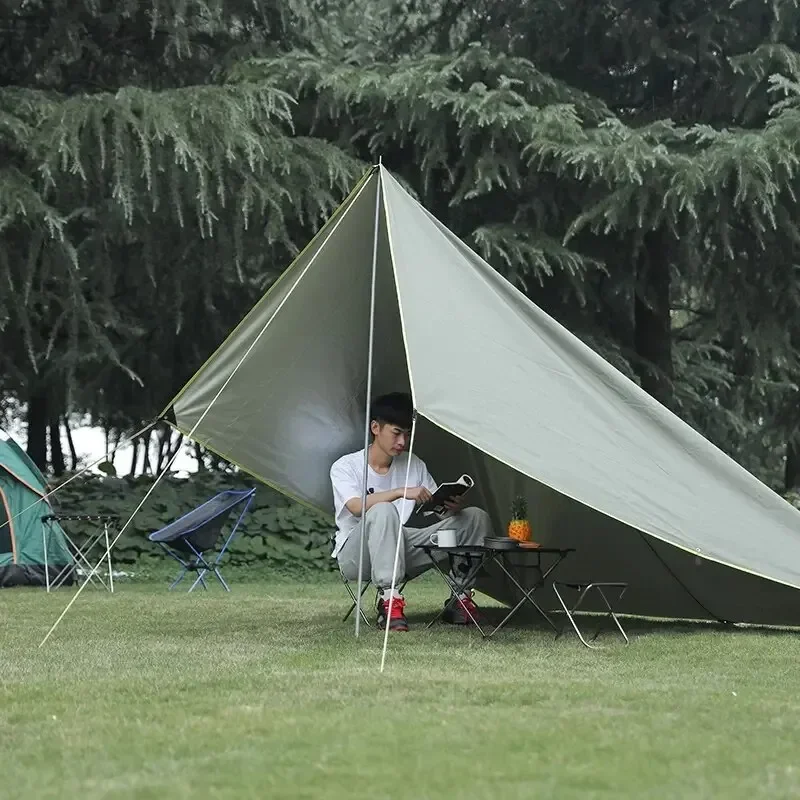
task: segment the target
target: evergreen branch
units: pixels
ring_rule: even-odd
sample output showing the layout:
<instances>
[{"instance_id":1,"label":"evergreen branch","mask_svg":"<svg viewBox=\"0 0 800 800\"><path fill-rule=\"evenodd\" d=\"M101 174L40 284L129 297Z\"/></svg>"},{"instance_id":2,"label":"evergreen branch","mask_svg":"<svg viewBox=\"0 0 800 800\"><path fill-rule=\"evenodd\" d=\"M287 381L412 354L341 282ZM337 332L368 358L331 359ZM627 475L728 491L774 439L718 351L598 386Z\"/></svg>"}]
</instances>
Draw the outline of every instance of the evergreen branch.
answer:
<instances>
[{"instance_id":1,"label":"evergreen branch","mask_svg":"<svg viewBox=\"0 0 800 800\"><path fill-rule=\"evenodd\" d=\"M36 189L29 177L15 167L0 167L0 234L15 224L21 222L31 226L43 227L53 238L61 238L63 234L65 219L57 210L47 203Z\"/></svg>"}]
</instances>

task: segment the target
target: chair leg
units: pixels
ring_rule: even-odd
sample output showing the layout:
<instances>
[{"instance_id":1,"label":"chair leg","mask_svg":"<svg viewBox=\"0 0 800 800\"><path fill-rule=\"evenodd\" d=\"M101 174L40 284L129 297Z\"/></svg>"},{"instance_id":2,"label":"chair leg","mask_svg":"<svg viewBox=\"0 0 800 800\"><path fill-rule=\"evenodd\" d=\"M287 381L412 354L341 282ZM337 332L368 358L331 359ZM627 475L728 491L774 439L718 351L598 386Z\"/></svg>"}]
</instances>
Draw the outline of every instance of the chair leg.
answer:
<instances>
[{"instance_id":1,"label":"chair leg","mask_svg":"<svg viewBox=\"0 0 800 800\"><path fill-rule=\"evenodd\" d=\"M167 590L169 591L173 590L183 579L187 573L187 571L184 567L177 577L170 585Z\"/></svg>"},{"instance_id":2,"label":"chair leg","mask_svg":"<svg viewBox=\"0 0 800 800\"><path fill-rule=\"evenodd\" d=\"M340 575L352 601L350 608L344 616L341 622L345 622L358 605L357 597L351 586L349 581L340 573ZM360 610L362 620L368 625L372 624L365 614L362 603ZM367 580L362 587L361 595L362 599L370 584Z\"/></svg>"}]
</instances>

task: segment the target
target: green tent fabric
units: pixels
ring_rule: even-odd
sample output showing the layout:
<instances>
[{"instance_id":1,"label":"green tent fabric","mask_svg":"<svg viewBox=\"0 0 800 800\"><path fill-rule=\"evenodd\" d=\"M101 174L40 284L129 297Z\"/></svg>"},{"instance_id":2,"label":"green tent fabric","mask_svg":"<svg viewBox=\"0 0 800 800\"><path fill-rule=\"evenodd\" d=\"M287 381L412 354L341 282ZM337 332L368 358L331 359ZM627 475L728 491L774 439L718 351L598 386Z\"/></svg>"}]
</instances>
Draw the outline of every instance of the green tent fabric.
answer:
<instances>
[{"instance_id":1,"label":"green tent fabric","mask_svg":"<svg viewBox=\"0 0 800 800\"><path fill-rule=\"evenodd\" d=\"M47 550L47 562L51 578L72 561L62 529L55 522L43 523L42 517L52 513L49 501L40 499L46 494L46 480L33 462L12 438L0 432L0 587L27 585L45 585L45 546Z\"/></svg>"},{"instance_id":2,"label":"green tent fabric","mask_svg":"<svg viewBox=\"0 0 800 800\"><path fill-rule=\"evenodd\" d=\"M290 496L330 514L333 506L328 468L337 457L363 446L373 254L375 246L377 299L374 335L373 393L410 389L418 415L415 449L441 483L468 472L477 480L471 497L491 514L498 535L505 531L511 500L517 493L527 496L534 537L541 544L576 548L557 573L560 580L626 581L630 587L619 610L638 615L775 624L800 624L800 513L546 314L420 205L383 166L370 170L319 233L171 403L165 414L178 430ZM516 590L498 574L488 575L478 587L504 602L515 602ZM554 597L536 596L553 607Z\"/></svg>"}]
</instances>

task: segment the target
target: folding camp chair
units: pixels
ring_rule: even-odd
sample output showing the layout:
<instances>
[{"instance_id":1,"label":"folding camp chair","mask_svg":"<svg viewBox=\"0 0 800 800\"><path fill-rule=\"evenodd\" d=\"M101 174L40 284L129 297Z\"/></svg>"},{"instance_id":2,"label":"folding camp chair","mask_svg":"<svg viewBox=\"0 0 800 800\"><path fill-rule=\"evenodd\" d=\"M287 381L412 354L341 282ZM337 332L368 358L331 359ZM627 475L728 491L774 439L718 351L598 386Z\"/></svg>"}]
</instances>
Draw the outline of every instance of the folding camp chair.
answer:
<instances>
[{"instance_id":1,"label":"folding camp chair","mask_svg":"<svg viewBox=\"0 0 800 800\"><path fill-rule=\"evenodd\" d=\"M337 559L337 568L341 579L352 601L350 606L343 618L342 622L348 621L347 620L358 605L356 591L354 591L352 584L357 585L357 581L352 581L346 578L339 565ZM367 616L364 609L363 597L371 584L371 580L365 579L362 582L361 596L362 600L360 611L361 617L365 624L370 625L374 624ZM402 594L409 579L404 577L398 584L398 591ZM336 538L332 537L330 542L333 544Z\"/></svg>"},{"instance_id":2,"label":"folding camp chair","mask_svg":"<svg viewBox=\"0 0 800 800\"><path fill-rule=\"evenodd\" d=\"M255 489L243 490L225 490L160 530L149 535L148 539L159 544L166 552L180 563L182 568L178 576L169 587L171 591L183 578L186 573L192 571L199 572L188 592L192 591L199 584L208 589L205 579L206 573L212 573L227 592L231 590L219 571L220 563L254 497ZM232 512L237 506L241 506L241 512L213 562L205 554L217 547L221 537L222 529Z\"/></svg>"},{"instance_id":3,"label":"folding camp chair","mask_svg":"<svg viewBox=\"0 0 800 800\"><path fill-rule=\"evenodd\" d=\"M340 576L351 598L352 602L350 608L344 616L342 622L346 621L357 606L357 599L356 592L351 584L357 585L357 581L351 581L345 577L340 568L339 571ZM363 599L362 600L360 611L363 621L368 625L374 624L365 614ZM362 597L372 583L366 578L362 583L362 588L361 593ZM398 583L397 590L402 594L409 579L404 579Z\"/></svg>"}]
</instances>

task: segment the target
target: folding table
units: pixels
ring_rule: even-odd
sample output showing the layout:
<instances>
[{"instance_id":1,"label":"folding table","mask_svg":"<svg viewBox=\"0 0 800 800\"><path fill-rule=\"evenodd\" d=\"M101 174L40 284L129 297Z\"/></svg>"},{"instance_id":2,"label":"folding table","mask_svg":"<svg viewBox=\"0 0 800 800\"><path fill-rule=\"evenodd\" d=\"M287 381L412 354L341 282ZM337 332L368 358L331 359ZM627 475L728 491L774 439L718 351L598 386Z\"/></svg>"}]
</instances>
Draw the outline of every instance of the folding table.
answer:
<instances>
[{"instance_id":1,"label":"folding table","mask_svg":"<svg viewBox=\"0 0 800 800\"><path fill-rule=\"evenodd\" d=\"M429 543L414 546L418 549L422 549L431 560L435 569L451 589L451 597L439 612L427 625L426 629L430 627L452 606L458 601L458 595L463 592L473 583L474 579L490 557L491 552L487 547L474 545L450 547L440 547ZM452 567L455 556L467 559L469 566L465 576L454 579L450 573L457 573ZM444 553L448 556L449 572L443 571L433 553ZM463 606L465 612L484 638L488 635L473 616L468 607Z\"/></svg>"},{"instance_id":2,"label":"folding table","mask_svg":"<svg viewBox=\"0 0 800 800\"><path fill-rule=\"evenodd\" d=\"M534 599L534 594L546 585L547 580L563 559L573 552L575 548L556 548L544 547L528 548L518 547L511 549L475 545L451 547L439 547L432 544L423 544L415 546L423 550L432 561L435 569L451 589L452 595L449 601L429 623L428 628L441 617L447 609L457 602L457 595L472 583L482 569L494 562L523 595L519 601L493 630L486 633L467 608L468 616L484 638L489 638L509 622L525 603L529 603L558 634L558 629L549 616ZM464 578L454 579L451 574L442 570L434 554L445 553L448 557L448 563L452 567L454 557L459 556L468 559L469 567ZM534 569L539 573L530 589L525 589L516 574L520 569ZM509 561L511 556L523 558L524 563Z\"/></svg>"},{"instance_id":3,"label":"folding table","mask_svg":"<svg viewBox=\"0 0 800 800\"><path fill-rule=\"evenodd\" d=\"M494 562L521 593L522 597L501 622L495 627L490 636L502 628L519 610L527 601L558 635L559 630L550 617L534 599L534 594L545 586L548 578L569 554L575 552L575 548L531 547L520 547L515 549L490 549L491 555L487 562ZM539 574L529 589L525 589L515 573L529 568ZM509 560L512 556L524 558L523 562L514 562Z\"/></svg>"},{"instance_id":4,"label":"folding table","mask_svg":"<svg viewBox=\"0 0 800 800\"><path fill-rule=\"evenodd\" d=\"M60 587L71 573L81 571L85 572L88 582L96 581L113 594L114 589L109 532L109 526L117 522L117 516L101 515L82 515L50 514L42 517L42 532L46 582L46 591ZM49 577L47 543L49 528L52 522L90 522L97 523L97 529L88 534L72 533L72 535L62 526L67 545L74 559L73 563L65 565L51 581ZM105 567L107 571L105 578L99 570L100 563L91 565L92 555L99 546L105 547L101 560L106 562Z\"/></svg>"},{"instance_id":5,"label":"folding table","mask_svg":"<svg viewBox=\"0 0 800 800\"><path fill-rule=\"evenodd\" d=\"M600 623L590 641L595 640L599 634L604 620L612 619L627 645L630 641L613 607L613 603L619 603L628 587L628 583L620 582L599 582L573 583L553 582L553 590L565 613L565 619L561 629L557 633L556 639L562 634L568 621L572 626L580 640L586 647L591 648L597 647L586 640L577 623L574 615L594 588L596 595L600 596L606 609L600 616ZM572 606L568 606L562 594L567 589L576 592L576 599Z\"/></svg>"}]
</instances>

